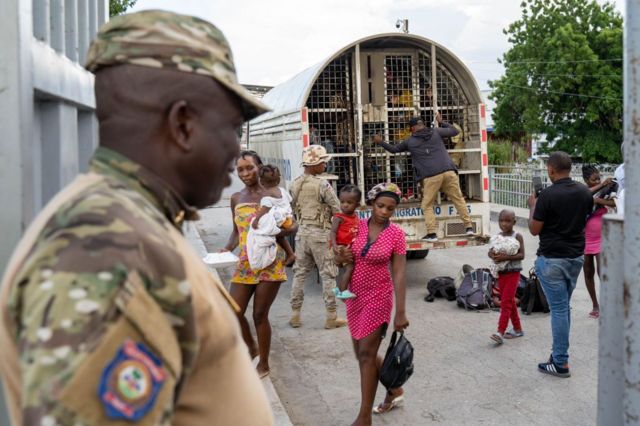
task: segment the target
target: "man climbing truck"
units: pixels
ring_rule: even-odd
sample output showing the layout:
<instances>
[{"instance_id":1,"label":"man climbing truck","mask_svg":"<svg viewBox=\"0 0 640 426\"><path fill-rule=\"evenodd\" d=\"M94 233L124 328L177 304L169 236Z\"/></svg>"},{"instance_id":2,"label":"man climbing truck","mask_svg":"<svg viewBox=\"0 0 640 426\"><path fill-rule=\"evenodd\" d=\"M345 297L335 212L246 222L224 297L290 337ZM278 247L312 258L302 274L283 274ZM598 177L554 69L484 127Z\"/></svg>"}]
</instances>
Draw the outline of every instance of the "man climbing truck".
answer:
<instances>
[{"instance_id":1,"label":"man climbing truck","mask_svg":"<svg viewBox=\"0 0 640 426\"><path fill-rule=\"evenodd\" d=\"M324 146L331 155L331 181L337 190L347 184L355 184L365 193L379 182L392 181L402 189L402 199L392 218L405 232L409 257L425 257L429 249L483 244L489 231L489 188L484 105L475 80L464 64L450 51L434 42L415 35L394 33L371 36L357 41L341 49L326 60L306 70L269 91L262 100L274 110L250 122L248 128L248 146L262 156L263 160L280 168L287 188L303 172L300 162L303 148L312 142ZM458 206L464 205L469 218L462 218L453 203L440 188L435 195L432 209L436 224L428 231L424 218L422 188L416 176L412 155L408 152L389 153L373 140L378 133L384 141L403 141L411 135L410 119L418 118L429 128L438 126L437 112L445 122L458 129L458 135L443 138L446 150L456 168L457 181L463 201L458 200ZM357 211L361 218L368 218L372 212L364 205Z\"/></svg>"}]
</instances>

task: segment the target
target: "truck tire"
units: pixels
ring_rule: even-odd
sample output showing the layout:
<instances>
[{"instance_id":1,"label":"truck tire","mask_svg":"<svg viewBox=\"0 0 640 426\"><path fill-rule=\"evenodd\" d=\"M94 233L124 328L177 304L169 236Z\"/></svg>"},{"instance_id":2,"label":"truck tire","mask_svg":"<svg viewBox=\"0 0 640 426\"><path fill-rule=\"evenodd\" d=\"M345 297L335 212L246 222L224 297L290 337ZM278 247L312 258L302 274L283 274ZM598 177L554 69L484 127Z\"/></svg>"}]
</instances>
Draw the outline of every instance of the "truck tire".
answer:
<instances>
[{"instance_id":1,"label":"truck tire","mask_svg":"<svg viewBox=\"0 0 640 426\"><path fill-rule=\"evenodd\" d=\"M407 254L407 258L410 259L422 259L426 258L429 252L428 248L427 250L417 250L409 251Z\"/></svg>"}]
</instances>

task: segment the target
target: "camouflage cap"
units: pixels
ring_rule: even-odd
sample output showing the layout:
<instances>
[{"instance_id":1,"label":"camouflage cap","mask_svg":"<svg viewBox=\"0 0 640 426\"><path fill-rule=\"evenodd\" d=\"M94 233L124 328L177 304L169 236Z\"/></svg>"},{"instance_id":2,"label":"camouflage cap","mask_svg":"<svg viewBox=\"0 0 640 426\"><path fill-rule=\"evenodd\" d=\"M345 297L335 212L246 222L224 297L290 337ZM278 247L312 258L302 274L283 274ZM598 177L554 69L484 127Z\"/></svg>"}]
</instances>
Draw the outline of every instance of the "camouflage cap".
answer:
<instances>
[{"instance_id":1,"label":"camouflage cap","mask_svg":"<svg viewBox=\"0 0 640 426\"><path fill-rule=\"evenodd\" d=\"M330 156L327 154L326 150L323 146L319 145L310 145L303 149L302 160L303 166L313 166L330 160Z\"/></svg>"},{"instance_id":2,"label":"camouflage cap","mask_svg":"<svg viewBox=\"0 0 640 426\"><path fill-rule=\"evenodd\" d=\"M115 17L100 28L89 50L85 67L90 71L94 72L106 67L125 64L167 69L212 77L236 95L241 103L245 120L249 120L271 109L258 100L238 82L230 47L222 32L212 24L199 18L158 10L149 10Z\"/></svg>"}]
</instances>

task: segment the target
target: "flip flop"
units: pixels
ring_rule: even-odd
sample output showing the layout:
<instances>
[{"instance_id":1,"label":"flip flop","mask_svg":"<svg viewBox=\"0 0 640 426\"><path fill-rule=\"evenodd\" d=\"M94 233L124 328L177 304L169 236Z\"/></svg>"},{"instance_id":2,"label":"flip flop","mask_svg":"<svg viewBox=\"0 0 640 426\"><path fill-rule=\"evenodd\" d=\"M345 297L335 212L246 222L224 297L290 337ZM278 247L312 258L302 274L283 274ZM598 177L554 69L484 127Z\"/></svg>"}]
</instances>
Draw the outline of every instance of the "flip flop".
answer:
<instances>
[{"instance_id":1,"label":"flip flop","mask_svg":"<svg viewBox=\"0 0 640 426\"><path fill-rule=\"evenodd\" d=\"M373 408L372 412L375 414L383 414L391 411L395 408L403 405L404 401L404 394L395 398L391 401L386 403L384 402L377 406Z\"/></svg>"},{"instance_id":2,"label":"flip flop","mask_svg":"<svg viewBox=\"0 0 640 426\"><path fill-rule=\"evenodd\" d=\"M503 335L504 338L508 339L512 339L525 336L524 335L524 333L521 329L521 331L510 330Z\"/></svg>"},{"instance_id":3,"label":"flip flop","mask_svg":"<svg viewBox=\"0 0 640 426\"><path fill-rule=\"evenodd\" d=\"M598 319L599 317L599 311L594 310L589 313L589 317L594 319Z\"/></svg>"}]
</instances>

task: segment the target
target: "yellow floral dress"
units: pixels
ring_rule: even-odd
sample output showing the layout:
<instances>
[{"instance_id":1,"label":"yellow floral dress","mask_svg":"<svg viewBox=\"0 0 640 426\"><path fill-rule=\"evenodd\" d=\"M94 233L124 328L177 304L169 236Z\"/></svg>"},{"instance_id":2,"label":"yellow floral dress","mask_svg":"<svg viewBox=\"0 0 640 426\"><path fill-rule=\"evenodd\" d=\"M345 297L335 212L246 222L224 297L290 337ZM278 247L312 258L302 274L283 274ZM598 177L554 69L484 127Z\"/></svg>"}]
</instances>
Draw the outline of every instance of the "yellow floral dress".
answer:
<instances>
[{"instance_id":1,"label":"yellow floral dress","mask_svg":"<svg viewBox=\"0 0 640 426\"><path fill-rule=\"evenodd\" d=\"M276 259L270 266L264 269L257 271L252 270L248 260L246 244L247 242L247 236L251 220L256 214L259 207L259 203L242 203L235 206L234 214L234 222L237 227L239 234L239 244L240 250L238 263L234 274L231 280L232 283L245 284L257 284L262 281L271 282L282 282L287 280L284 264L285 256L284 250L279 245L277 250Z\"/></svg>"}]
</instances>

